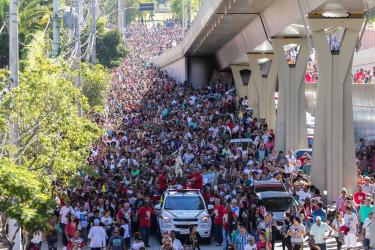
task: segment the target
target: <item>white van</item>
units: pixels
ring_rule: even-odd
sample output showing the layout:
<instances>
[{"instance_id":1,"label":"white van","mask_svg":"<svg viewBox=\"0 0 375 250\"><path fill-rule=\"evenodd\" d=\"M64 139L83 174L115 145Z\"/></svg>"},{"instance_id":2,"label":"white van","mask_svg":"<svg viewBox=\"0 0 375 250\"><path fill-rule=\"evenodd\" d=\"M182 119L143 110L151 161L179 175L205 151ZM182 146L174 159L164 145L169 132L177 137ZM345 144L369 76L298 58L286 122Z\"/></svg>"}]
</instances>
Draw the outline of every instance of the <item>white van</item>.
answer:
<instances>
[{"instance_id":1,"label":"white van","mask_svg":"<svg viewBox=\"0 0 375 250\"><path fill-rule=\"evenodd\" d=\"M241 148L242 154L242 155L246 156L248 153L248 148L250 144L254 144L254 141L252 139L248 138L240 138L238 139L231 139L230 142L232 144L236 145L236 146Z\"/></svg>"}]
</instances>

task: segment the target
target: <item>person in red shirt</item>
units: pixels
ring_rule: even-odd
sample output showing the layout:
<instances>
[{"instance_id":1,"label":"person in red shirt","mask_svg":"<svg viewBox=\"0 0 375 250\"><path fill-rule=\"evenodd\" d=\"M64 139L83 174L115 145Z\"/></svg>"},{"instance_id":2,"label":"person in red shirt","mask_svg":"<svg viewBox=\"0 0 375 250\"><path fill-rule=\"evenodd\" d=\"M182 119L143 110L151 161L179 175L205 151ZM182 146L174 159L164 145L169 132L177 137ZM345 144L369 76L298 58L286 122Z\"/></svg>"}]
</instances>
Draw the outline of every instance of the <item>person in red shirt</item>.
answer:
<instances>
[{"instance_id":1,"label":"person in red shirt","mask_svg":"<svg viewBox=\"0 0 375 250\"><path fill-rule=\"evenodd\" d=\"M75 237L70 238L67 246L67 250L81 249L85 249L85 244L84 240L80 237L80 235L79 231L75 231L74 236Z\"/></svg>"},{"instance_id":2,"label":"person in red shirt","mask_svg":"<svg viewBox=\"0 0 375 250\"><path fill-rule=\"evenodd\" d=\"M215 203L213 211L214 223L214 225L215 239L217 243L216 245L218 246L222 245L223 241L223 217L226 212L226 211L225 207L221 204L221 202L220 198L215 198Z\"/></svg>"},{"instance_id":3,"label":"person in red shirt","mask_svg":"<svg viewBox=\"0 0 375 250\"><path fill-rule=\"evenodd\" d=\"M140 222L140 232L142 236L142 239L146 246L147 247L149 247L149 239L151 224L151 216L153 213L153 209L150 205L150 203L147 199L144 203L144 206L140 207L138 211L138 215Z\"/></svg>"},{"instance_id":4,"label":"person in red shirt","mask_svg":"<svg viewBox=\"0 0 375 250\"><path fill-rule=\"evenodd\" d=\"M168 180L167 173L165 169L163 169L158 178L159 184L159 193L162 194L163 194L163 193L167 188L168 184Z\"/></svg>"},{"instance_id":5,"label":"person in red shirt","mask_svg":"<svg viewBox=\"0 0 375 250\"><path fill-rule=\"evenodd\" d=\"M188 178L189 178L192 183L190 188L202 190L203 188L203 176L201 174L199 169L197 169L191 174L190 174Z\"/></svg>"},{"instance_id":6,"label":"person in red shirt","mask_svg":"<svg viewBox=\"0 0 375 250\"><path fill-rule=\"evenodd\" d=\"M363 204L366 198L366 193L362 191L362 186L360 185L358 185L358 191L354 194L353 199L356 206L357 207L358 207Z\"/></svg>"},{"instance_id":7,"label":"person in red shirt","mask_svg":"<svg viewBox=\"0 0 375 250\"><path fill-rule=\"evenodd\" d=\"M210 186L206 186L205 189L204 194L203 192L203 197L206 203L206 204L210 204L214 205L215 200L215 196L213 195L211 191L211 187Z\"/></svg>"},{"instance_id":8,"label":"person in red shirt","mask_svg":"<svg viewBox=\"0 0 375 250\"><path fill-rule=\"evenodd\" d=\"M75 216L72 214L70 214L68 218L68 224L66 224L65 231L66 238L67 238L69 242L69 240L74 237L75 233L77 230L77 225Z\"/></svg>"}]
</instances>

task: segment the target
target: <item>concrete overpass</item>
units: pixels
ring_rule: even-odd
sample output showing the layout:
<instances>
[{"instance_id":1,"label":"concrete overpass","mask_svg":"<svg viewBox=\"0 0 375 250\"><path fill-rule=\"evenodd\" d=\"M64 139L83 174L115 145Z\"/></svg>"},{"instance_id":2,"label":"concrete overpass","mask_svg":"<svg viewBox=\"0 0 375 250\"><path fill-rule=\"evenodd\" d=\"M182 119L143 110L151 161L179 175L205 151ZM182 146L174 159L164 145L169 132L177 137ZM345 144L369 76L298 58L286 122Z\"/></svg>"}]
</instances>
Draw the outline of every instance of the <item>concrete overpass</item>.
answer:
<instances>
[{"instance_id":1,"label":"concrete overpass","mask_svg":"<svg viewBox=\"0 0 375 250\"><path fill-rule=\"evenodd\" d=\"M366 23L366 13L375 6L375 0L206 0L186 35L182 43L152 61L166 71L179 82L190 81L196 88L207 84L214 70L226 70L232 72L237 92L240 96L248 96L257 116L267 119L270 128L276 129L276 147L280 150L306 147L306 115L304 76L310 50L314 48L319 66L319 80L316 107L316 122L314 134L312 180L314 184L323 190L328 190L328 200L334 200L344 186L353 191L356 187L356 175L355 166L351 74L353 54L358 45ZM284 50L299 47L295 62L288 63ZM278 81L279 101L277 115L273 107L275 87ZM243 82L244 74L249 75L247 84Z\"/></svg>"}]
</instances>

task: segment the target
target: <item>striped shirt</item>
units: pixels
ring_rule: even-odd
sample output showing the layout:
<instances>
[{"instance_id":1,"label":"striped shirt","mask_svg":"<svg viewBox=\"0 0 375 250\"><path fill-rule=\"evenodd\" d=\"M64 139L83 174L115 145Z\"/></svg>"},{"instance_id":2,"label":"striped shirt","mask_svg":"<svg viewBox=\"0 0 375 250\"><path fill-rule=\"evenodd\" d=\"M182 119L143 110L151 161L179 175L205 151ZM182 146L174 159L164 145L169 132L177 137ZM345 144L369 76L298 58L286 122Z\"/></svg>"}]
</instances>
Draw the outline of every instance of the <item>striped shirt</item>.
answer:
<instances>
[{"instance_id":1,"label":"striped shirt","mask_svg":"<svg viewBox=\"0 0 375 250\"><path fill-rule=\"evenodd\" d=\"M235 243L236 247L237 250L244 250L245 246L245 245L249 243L250 234L246 232L245 234L239 234L236 239Z\"/></svg>"}]
</instances>

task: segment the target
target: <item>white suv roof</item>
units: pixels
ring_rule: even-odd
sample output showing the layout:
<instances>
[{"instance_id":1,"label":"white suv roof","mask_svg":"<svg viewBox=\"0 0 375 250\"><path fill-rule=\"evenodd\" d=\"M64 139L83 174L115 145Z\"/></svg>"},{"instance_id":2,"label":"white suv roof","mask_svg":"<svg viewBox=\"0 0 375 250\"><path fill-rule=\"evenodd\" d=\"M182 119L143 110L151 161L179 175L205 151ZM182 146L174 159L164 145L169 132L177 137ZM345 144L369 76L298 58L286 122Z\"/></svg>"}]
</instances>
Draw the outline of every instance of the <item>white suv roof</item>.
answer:
<instances>
[{"instance_id":1,"label":"white suv roof","mask_svg":"<svg viewBox=\"0 0 375 250\"><path fill-rule=\"evenodd\" d=\"M167 189L166 194L166 195L170 196L177 195L200 195L200 190L198 189Z\"/></svg>"}]
</instances>

